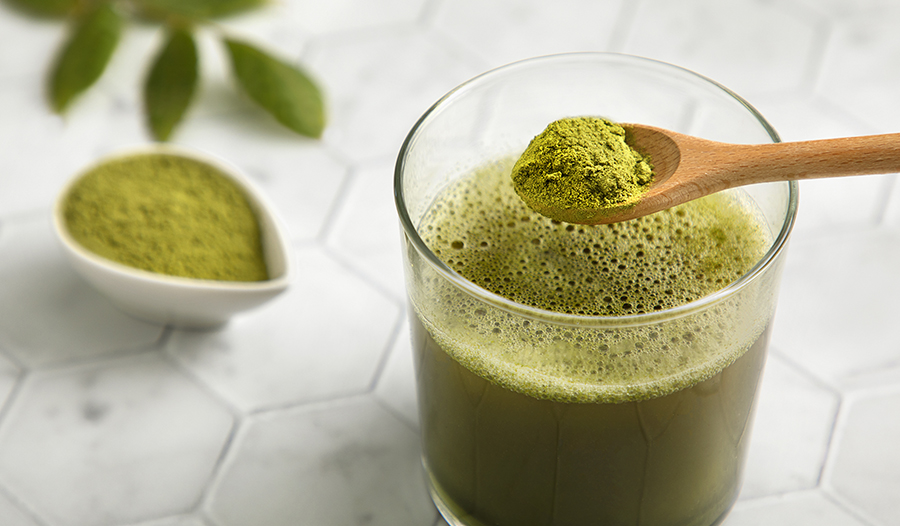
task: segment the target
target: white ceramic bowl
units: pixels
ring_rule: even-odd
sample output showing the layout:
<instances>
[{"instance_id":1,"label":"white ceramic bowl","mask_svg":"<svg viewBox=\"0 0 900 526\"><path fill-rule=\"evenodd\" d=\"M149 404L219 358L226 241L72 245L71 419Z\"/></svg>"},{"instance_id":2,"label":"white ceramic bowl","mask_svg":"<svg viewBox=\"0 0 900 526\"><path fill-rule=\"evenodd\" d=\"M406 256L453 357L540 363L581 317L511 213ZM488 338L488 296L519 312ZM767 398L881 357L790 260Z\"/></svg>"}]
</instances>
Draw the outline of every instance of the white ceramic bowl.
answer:
<instances>
[{"instance_id":1,"label":"white ceramic bowl","mask_svg":"<svg viewBox=\"0 0 900 526\"><path fill-rule=\"evenodd\" d=\"M223 324L235 313L256 307L284 291L292 278L289 245L285 230L264 197L237 168L208 154L173 146L155 144L139 148L134 148L104 158L81 171L64 187L57 200L53 212L54 229L68 257L77 273L124 311L141 319L182 328L209 328ZM195 279L164 275L127 266L99 256L78 244L67 231L63 213L63 206L67 193L78 179L97 166L113 159L148 153L161 153L191 158L210 164L237 183L245 192L259 220L265 261L270 279L256 282L236 282Z\"/></svg>"}]
</instances>

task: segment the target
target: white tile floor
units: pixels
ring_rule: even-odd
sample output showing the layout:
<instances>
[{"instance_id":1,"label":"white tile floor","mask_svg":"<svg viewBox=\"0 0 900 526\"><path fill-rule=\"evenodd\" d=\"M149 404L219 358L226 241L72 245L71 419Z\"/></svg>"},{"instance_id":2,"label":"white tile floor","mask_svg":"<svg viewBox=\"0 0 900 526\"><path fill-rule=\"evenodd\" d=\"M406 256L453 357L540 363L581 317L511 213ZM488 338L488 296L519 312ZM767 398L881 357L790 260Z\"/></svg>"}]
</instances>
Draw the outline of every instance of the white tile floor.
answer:
<instances>
[{"instance_id":1,"label":"white tile floor","mask_svg":"<svg viewBox=\"0 0 900 526\"><path fill-rule=\"evenodd\" d=\"M48 215L55 194L74 171L102 154L147 140L140 115L138 83L158 35L147 29L129 31L107 74L64 120L48 113L42 99L41 76L64 32L57 23L28 20L0 4L0 526L332 526L355 525L430 526L441 524L418 475L417 419L405 320L399 242L390 186L393 159L407 130L428 106L453 86L489 68L529 56L566 51L617 51L669 61L716 79L746 97L766 115L786 141L900 131L900 4L892 0L283 0L265 11L228 22L227 26L305 64L328 90L330 125L321 143L300 139L284 132L241 100L227 81L222 52L212 41L203 41L204 83L198 103L175 140L225 157L247 171L271 197L291 229L299 273L288 294L212 333L179 331L135 321L117 310L70 271L52 237ZM900 194L895 175L802 183L801 213L790 251L743 491L725 526L900 526L900 325L894 300L900 292Z\"/></svg>"}]
</instances>

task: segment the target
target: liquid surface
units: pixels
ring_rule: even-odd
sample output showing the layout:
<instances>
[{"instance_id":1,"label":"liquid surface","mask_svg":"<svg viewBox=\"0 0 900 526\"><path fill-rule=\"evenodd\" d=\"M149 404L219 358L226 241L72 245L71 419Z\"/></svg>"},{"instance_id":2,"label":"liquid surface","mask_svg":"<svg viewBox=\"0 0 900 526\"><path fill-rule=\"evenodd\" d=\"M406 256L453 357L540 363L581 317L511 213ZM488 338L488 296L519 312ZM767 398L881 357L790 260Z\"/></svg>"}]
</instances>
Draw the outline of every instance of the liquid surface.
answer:
<instances>
[{"instance_id":1,"label":"liquid surface","mask_svg":"<svg viewBox=\"0 0 900 526\"><path fill-rule=\"evenodd\" d=\"M455 182L438 197L418 229L431 250L462 277L489 291L528 306L560 313L590 316L625 316L665 310L695 301L725 287L749 271L768 251L772 238L752 209L730 194L718 194L653 215L618 224L593 226L571 225L553 221L534 212L515 194L509 177L512 161L497 163ZM760 334L770 315L738 298L729 299L707 314L614 331L526 322L511 324L503 310L486 308L470 297L442 289L441 280L435 280L434 289L421 296L445 298L438 307L427 300L413 301L425 321L442 318L428 327L441 346L454 358L480 376L511 389L534 397L568 401L623 401L660 396L711 377L739 357ZM744 319L746 313L759 319Z\"/></svg>"}]
</instances>

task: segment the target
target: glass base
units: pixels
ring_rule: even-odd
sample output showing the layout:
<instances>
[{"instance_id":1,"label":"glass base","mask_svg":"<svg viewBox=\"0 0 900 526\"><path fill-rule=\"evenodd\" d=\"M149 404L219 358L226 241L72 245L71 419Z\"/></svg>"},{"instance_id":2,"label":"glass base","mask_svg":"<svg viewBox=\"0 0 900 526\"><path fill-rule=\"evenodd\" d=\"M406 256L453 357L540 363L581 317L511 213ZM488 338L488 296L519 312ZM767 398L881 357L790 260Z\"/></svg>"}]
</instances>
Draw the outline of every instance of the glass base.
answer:
<instances>
[{"instance_id":1,"label":"glass base","mask_svg":"<svg viewBox=\"0 0 900 526\"><path fill-rule=\"evenodd\" d=\"M428 491L435 506L446 523L450 526L493 526L479 520L461 509L448 497L434 478L423 458L422 463ZM740 487L735 492L729 504L721 514L707 526L718 526L722 524L730 512L740 492ZM624 525L602 525L605 526L643 526L639 523ZM671 526L685 526L681 524L674 524Z\"/></svg>"},{"instance_id":2,"label":"glass base","mask_svg":"<svg viewBox=\"0 0 900 526\"><path fill-rule=\"evenodd\" d=\"M433 502L446 523L450 526L490 526L480 521L471 515L463 511L449 499L434 478L423 459L423 469L425 476L428 490Z\"/></svg>"}]
</instances>

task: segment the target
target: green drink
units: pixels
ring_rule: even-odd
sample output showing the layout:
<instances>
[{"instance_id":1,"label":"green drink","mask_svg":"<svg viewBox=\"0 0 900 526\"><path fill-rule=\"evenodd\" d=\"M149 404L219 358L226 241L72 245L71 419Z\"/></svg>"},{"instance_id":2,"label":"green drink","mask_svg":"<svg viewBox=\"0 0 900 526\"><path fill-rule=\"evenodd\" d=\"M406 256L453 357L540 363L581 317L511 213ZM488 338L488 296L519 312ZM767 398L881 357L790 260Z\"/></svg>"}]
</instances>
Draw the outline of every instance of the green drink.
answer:
<instances>
[{"instance_id":1,"label":"green drink","mask_svg":"<svg viewBox=\"0 0 900 526\"><path fill-rule=\"evenodd\" d=\"M708 525L727 510L737 494L741 462L756 390L765 355L765 323L759 323L748 347L733 345L734 355L722 357L717 354L728 335L694 322L621 335L579 327L550 327L524 322L510 327L506 313L489 311L440 280L424 286L422 297L443 298L438 307L426 299L412 317L414 350L418 373L424 453L433 488L445 506L474 524L518 525L581 525L585 524ZM481 287L536 308L583 315L619 315L661 311L699 299L746 273L768 248L772 240L752 212L732 198L718 195L650 217L619 225L587 227L556 223L530 211L511 189L508 163L499 163L455 182L431 207L419 229L427 245L452 268Z\"/></svg>"},{"instance_id":2,"label":"green drink","mask_svg":"<svg viewBox=\"0 0 900 526\"><path fill-rule=\"evenodd\" d=\"M651 76L654 91L672 74L682 96L684 77L706 89L706 81L666 66L618 56L582 55L541 59L506 68L475 80L434 107L410 134L397 166L398 207L406 235L406 270L420 410L424 466L435 503L451 525L662 525L707 526L719 522L736 498L777 289L780 261L796 203L795 185L783 184L717 195L632 222L590 227L553 222L534 213L515 195L508 175L517 151L534 135L518 129L538 129L561 115L605 114L592 99L612 76L635 84L624 91L634 96ZM746 127L760 126L752 113ZM596 78L584 74L599 68Z\"/></svg>"}]
</instances>

